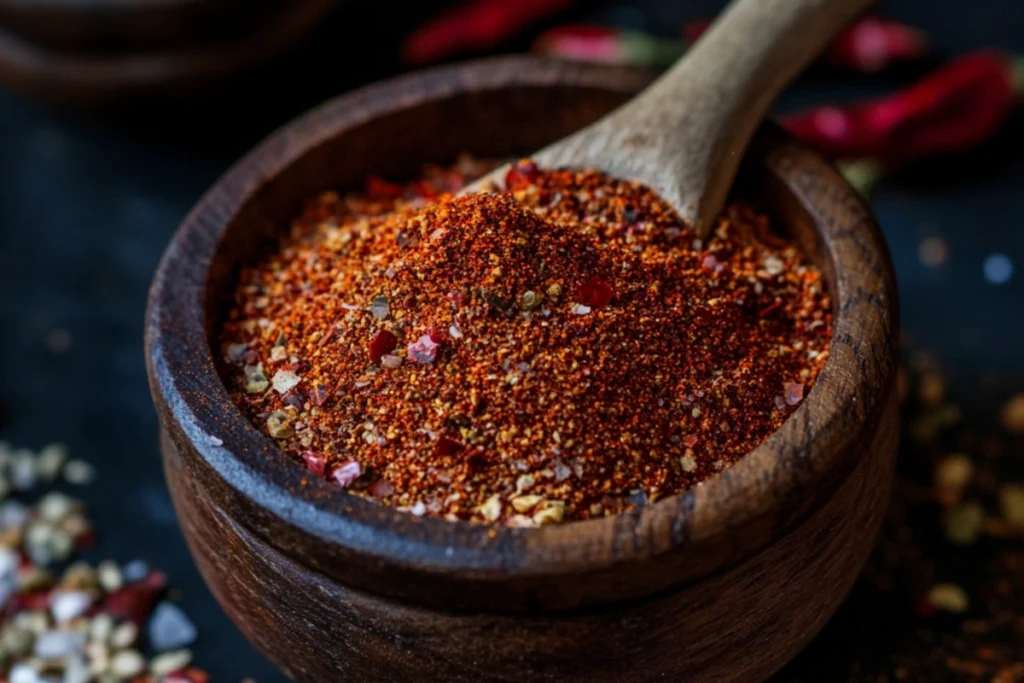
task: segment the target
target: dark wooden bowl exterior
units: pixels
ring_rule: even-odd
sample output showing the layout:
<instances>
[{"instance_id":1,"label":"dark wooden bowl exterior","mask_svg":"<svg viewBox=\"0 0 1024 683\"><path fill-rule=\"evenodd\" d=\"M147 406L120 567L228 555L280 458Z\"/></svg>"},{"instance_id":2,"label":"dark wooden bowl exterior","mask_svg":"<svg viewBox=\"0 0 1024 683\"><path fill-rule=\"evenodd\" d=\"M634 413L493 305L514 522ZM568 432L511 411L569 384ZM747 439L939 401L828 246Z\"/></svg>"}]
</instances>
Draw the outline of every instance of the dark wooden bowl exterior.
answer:
<instances>
[{"instance_id":1,"label":"dark wooden bowl exterior","mask_svg":"<svg viewBox=\"0 0 1024 683\"><path fill-rule=\"evenodd\" d=\"M172 42L169 34L189 28L189 19L199 20L186 10L198 13L202 3L183 1L179 3L143 2L138 5L170 14L162 25L154 16L144 15L146 21L134 24L130 17L124 18L124 32L132 27L141 33L137 37L144 47L126 41L116 50L111 42L104 42L105 49L88 49L91 39L86 34L63 42L86 47L69 47L58 40L39 41L18 31L19 21L9 26L0 11L0 83L30 97L57 104L88 108L111 108L151 100L166 100L207 90L272 59L309 33L337 4L339 0L289 0L267 4L258 12L246 12L247 21L230 23L231 31L218 31L215 17L203 16L209 22L201 33L180 35ZM77 15L41 25L55 27L64 26L71 33L76 25L82 32L115 30L101 21L94 27L74 23L83 19ZM151 20L168 32L167 40L148 41L143 37ZM0 0L0 10L12 0ZM84 0L71 6L86 6ZM230 20L225 11L222 23Z\"/></svg>"},{"instance_id":2,"label":"dark wooden bowl exterior","mask_svg":"<svg viewBox=\"0 0 1024 683\"><path fill-rule=\"evenodd\" d=\"M482 156L507 156L535 149L598 117L641 88L646 78L632 72L517 58L436 70L369 87L332 101L280 131L232 169L193 210L170 246L154 282L147 320L147 359L153 396L161 418L164 467L182 526L201 570L223 606L250 638L289 675L306 681L365 680L539 681L760 680L774 672L809 640L841 602L868 555L888 497L897 438L895 385L897 310L895 283L886 250L868 208L830 166L771 127L760 133L745 166L740 190L785 225L824 271L835 300L836 330L831 357L817 384L785 426L739 463L693 490L619 517L523 531L417 518L352 496L323 482L312 482L233 407L217 375L209 343L232 275L299 209L302 201L322 189L350 185L369 173L412 174L423 161L448 159L464 149Z\"/></svg>"},{"instance_id":3,"label":"dark wooden bowl exterior","mask_svg":"<svg viewBox=\"0 0 1024 683\"><path fill-rule=\"evenodd\" d=\"M0 0L0 25L29 41L66 51L77 52L88 50L112 52L128 49L151 49L185 45L191 42L211 42L233 35L239 35L271 13L279 11L286 0Z\"/></svg>"}]
</instances>

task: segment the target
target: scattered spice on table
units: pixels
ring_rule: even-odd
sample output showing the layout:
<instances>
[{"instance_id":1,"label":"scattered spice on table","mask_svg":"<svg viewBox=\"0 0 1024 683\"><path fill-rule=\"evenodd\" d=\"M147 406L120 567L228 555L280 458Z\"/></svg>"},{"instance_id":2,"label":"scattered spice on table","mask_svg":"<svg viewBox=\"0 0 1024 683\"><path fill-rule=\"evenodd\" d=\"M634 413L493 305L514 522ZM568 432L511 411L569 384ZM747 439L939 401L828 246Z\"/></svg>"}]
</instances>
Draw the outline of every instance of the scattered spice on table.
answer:
<instances>
[{"instance_id":1,"label":"scattered spice on table","mask_svg":"<svg viewBox=\"0 0 1024 683\"><path fill-rule=\"evenodd\" d=\"M1009 397L1001 408L983 413L976 399L964 411L955 401L938 360L926 353L910 352L904 373L903 437L893 500L871 560L843 608L805 652L772 679L778 683L816 683L822 680L874 683L881 681L927 681L931 683L966 681L1012 683L1024 680L1024 482L1024 393Z\"/></svg>"},{"instance_id":2,"label":"scattered spice on table","mask_svg":"<svg viewBox=\"0 0 1024 683\"><path fill-rule=\"evenodd\" d=\"M208 683L208 674L193 665L190 646L198 634L181 609L165 598L166 576L137 560L123 565L107 559L94 566L74 559L77 552L94 544L94 532L82 502L58 490L58 485L80 485L91 481L92 468L82 461L70 459L65 448L57 443L36 453L0 442L0 680L11 683L121 683ZM33 505L24 500L41 486L47 490ZM143 643L148 641L150 656L144 655Z\"/></svg>"},{"instance_id":3,"label":"scattered spice on table","mask_svg":"<svg viewBox=\"0 0 1024 683\"><path fill-rule=\"evenodd\" d=\"M936 236L930 236L921 241L918 250L918 256L920 261L925 267L932 268L937 268L945 264L949 256L949 247L947 243L943 238Z\"/></svg>"},{"instance_id":4,"label":"scattered spice on table","mask_svg":"<svg viewBox=\"0 0 1024 683\"><path fill-rule=\"evenodd\" d=\"M1019 435L1024 435L1024 393L1014 395L1006 404L1001 411L1001 421L1005 430L1012 434Z\"/></svg>"},{"instance_id":5,"label":"scattered spice on table","mask_svg":"<svg viewBox=\"0 0 1024 683\"><path fill-rule=\"evenodd\" d=\"M506 192L442 198L421 208L416 183L370 196L327 193L312 202L274 253L242 273L222 335L225 378L235 400L250 418L311 474L414 514L527 526L610 515L679 492L729 466L777 429L806 397L829 353L832 306L819 271L805 261L797 246L773 234L765 218L742 204L731 206L708 242L701 242L668 205L646 187L591 171L546 171L525 160L510 167Z\"/></svg>"}]
</instances>

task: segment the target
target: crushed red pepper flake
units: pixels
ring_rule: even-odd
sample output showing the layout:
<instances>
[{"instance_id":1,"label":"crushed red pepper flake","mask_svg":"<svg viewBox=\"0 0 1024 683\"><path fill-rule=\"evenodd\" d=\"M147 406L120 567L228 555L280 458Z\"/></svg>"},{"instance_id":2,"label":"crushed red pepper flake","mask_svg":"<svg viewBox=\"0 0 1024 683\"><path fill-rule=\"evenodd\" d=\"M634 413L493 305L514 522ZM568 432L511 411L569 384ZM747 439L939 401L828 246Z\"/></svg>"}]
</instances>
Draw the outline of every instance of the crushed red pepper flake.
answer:
<instances>
[{"instance_id":1,"label":"crushed red pepper flake","mask_svg":"<svg viewBox=\"0 0 1024 683\"><path fill-rule=\"evenodd\" d=\"M369 347L369 356L372 363L380 365L383 356L391 353L398 345L398 339L393 333L385 329L379 329L373 337Z\"/></svg>"},{"instance_id":2,"label":"crushed red pepper flake","mask_svg":"<svg viewBox=\"0 0 1024 683\"><path fill-rule=\"evenodd\" d=\"M510 167L506 192L449 197L471 175L465 159L457 169L433 168L397 193L387 181L373 180L369 195L325 193L308 205L274 252L240 275L233 308L222 329L226 380L236 403L298 463L316 454L309 467L351 491L421 515L528 526L611 515L684 490L734 463L780 426L810 389L827 358L831 334L831 302L819 271L806 261L796 245L772 235L767 219L742 204L732 205L705 243L649 188L592 171L542 170L526 159ZM278 379L290 392L253 391L246 364L274 378L283 369L295 373ZM244 344L247 358L232 362Z\"/></svg>"}]
</instances>

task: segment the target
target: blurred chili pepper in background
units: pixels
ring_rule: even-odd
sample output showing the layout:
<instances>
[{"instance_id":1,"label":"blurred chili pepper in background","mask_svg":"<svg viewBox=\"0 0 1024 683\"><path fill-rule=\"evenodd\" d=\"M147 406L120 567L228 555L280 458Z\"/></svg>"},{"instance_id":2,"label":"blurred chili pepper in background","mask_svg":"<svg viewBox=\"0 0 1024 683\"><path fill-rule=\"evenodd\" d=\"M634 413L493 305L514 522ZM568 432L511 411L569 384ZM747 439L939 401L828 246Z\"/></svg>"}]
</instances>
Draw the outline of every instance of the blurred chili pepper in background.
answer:
<instances>
[{"instance_id":1,"label":"blurred chili pepper in background","mask_svg":"<svg viewBox=\"0 0 1024 683\"><path fill-rule=\"evenodd\" d=\"M865 17L855 22L842 32L819 59L820 64L847 69L861 73L875 73L893 64L919 60L929 53L930 47L926 35L920 30L895 21L874 17ZM697 40L711 24L710 20L688 23L683 30L683 36L686 43L691 44Z\"/></svg>"},{"instance_id":2,"label":"blurred chili pepper in background","mask_svg":"<svg viewBox=\"0 0 1024 683\"><path fill-rule=\"evenodd\" d=\"M542 34L534 43L533 52L580 61L648 68L668 67L686 51L710 25L710 20L688 23L683 30L683 41L658 37L641 32L594 25L571 25L556 27ZM895 63L921 59L929 53L928 41L920 30L892 21L869 17L858 21L840 35L821 59L819 63L864 73L873 73Z\"/></svg>"},{"instance_id":3,"label":"blurred chili pepper in background","mask_svg":"<svg viewBox=\"0 0 1024 683\"><path fill-rule=\"evenodd\" d=\"M404 42L402 48L402 59L408 64L417 65L440 61L460 53L470 51L482 51L496 46L543 19L558 14L571 6L575 0L471 0L440 15L412 33Z\"/></svg>"},{"instance_id":4,"label":"blurred chili pepper in background","mask_svg":"<svg viewBox=\"0 0 1024 683\"><path fill-rule=\"evenodd\" d=\"M848 177L868 189L879 172L892 170L914 160L939 154L965 151L991 137L1008 118L1024 89L1024 59L987 50L968 54L948 63L908 88L883 98L846 106L825 106L783 117L781 124L793 134L835 160L858 163L847 168Z\"/></svg>"},{"instance_id":5,"label":"blurred chili pepper in background","mask_svg":"<svg viewBox=\"0 0 1024 683\"><path fill-rule=\"evenodd\" d=\"M847 178L867 192L881 174L920 158L943 153L963 151L991 137L1007 118L1024 86L1024 68L1020 59L985 50L955 60L906 89L881 99L845 106L825 106L784 117L782 123L789 131L839 163ZM404 46L405 61L416 64L440 60L460 52L492 48L540 20L569 8L574 0L474 0L436 18L409 37ZM709 28L711 20L685 24L681 40L654 36L639 31L594 25L563 25L545 31L533 42L532 52L580 61L646 68L663 68L672 64ZM853 23L834 42L818 63L864 74L874 73L896 63L918 60L928 55L929 42L921 30L890 20L866 16Z\"/></svg>"}]
</instances>

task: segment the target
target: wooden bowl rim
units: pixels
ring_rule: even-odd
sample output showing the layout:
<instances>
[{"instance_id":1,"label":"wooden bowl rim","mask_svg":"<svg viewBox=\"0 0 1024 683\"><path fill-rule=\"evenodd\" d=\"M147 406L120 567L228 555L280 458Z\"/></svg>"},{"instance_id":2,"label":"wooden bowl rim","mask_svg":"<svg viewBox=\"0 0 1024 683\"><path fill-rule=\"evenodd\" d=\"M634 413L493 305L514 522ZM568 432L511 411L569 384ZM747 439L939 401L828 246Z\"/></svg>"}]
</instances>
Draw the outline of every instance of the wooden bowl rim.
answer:
<instances>
[{"instance_id":1,"label":"wooden bowl rim","mask_svg":"<svg viewBox=\"0 0 1024 683\"><path fill-rule=\"evenodd\" d=\"M785 425L739 462L691 490L619 516L530 529L517 529L417 517L352 495L329 483L313 480L246 419L231 402L215 367L204 315L206 275L224 231L241 209L266 183L313 149L381 115L465 92L527 86L584 86L631 92L645 79L634 72L523 56L497 58L428 70L370 85L332 99L281 128L237 163L208 191L184 221L161 261L150 295L146 328L147 362L153 395L172 438L185 440L224 483L262 510L324 542L389 565L446 576L522 577L584 574L661 557L670 552L689 552L711 542L749 544L752 553L793 529L801 520L785 514L782 507L815 487L838 485L856 462L859 437L882 412L895 379L895 332L898 313L892 266L878 228L861 197L821 158L802 149L800 176L819 177L828 186L831 207L812 214L819 231L854 239L873 273L844 272L850 291L831 293L837 302L833 351L817 383ZM734 530L767 515L777 516L770 539L734 538ZM880 349L879 391L869 391L866 364L858 356L860 343ZM867 301L881 305L884 314L876 325L851 324L851 312ZM858 430L833 429L850 410L858 411ZM817 440L808 442L811 414L821 420ZM266 540L291 556L296 550L272 536ZM780 146L770 140L763 155Z\"/></svg>"}]
</instances>

